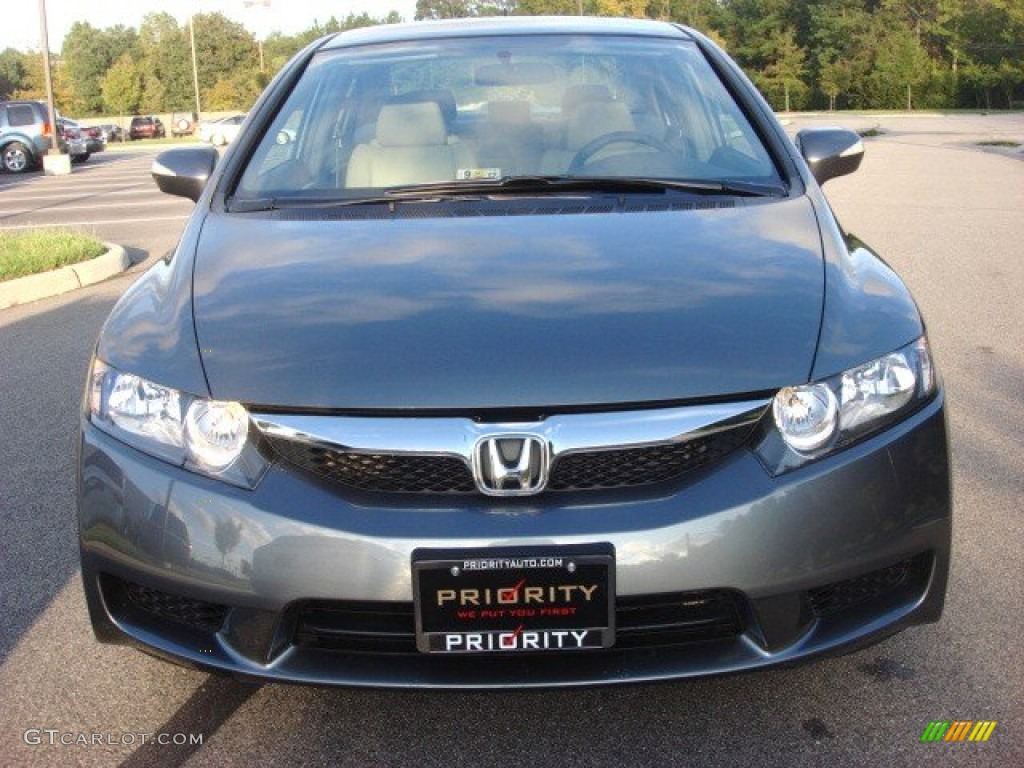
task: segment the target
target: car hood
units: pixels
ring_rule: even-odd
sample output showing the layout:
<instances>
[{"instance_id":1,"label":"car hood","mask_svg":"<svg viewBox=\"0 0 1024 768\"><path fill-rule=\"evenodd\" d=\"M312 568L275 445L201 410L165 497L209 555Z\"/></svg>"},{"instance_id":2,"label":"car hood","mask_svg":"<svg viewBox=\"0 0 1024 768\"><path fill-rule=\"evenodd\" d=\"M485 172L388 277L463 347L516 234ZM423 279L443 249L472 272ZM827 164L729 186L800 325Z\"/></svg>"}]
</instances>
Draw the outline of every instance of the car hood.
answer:
<instances>
[{"instance_id":1,"label":"car hood","mask_svg":"<svg viewBox=\"0 0 1024 768\"><path fill-rule=\"evenodd\" d=\"M213 397L264 406L339 409L471 409L645 403L760 392L806 381L813 363L823 305L823 261L816 219L807 199L740 201L706 209L553 215L302 220L292 210L270 214L210 214L204 224L194 267L194 317L202 361Z\"/></svg>"}]
</instances>

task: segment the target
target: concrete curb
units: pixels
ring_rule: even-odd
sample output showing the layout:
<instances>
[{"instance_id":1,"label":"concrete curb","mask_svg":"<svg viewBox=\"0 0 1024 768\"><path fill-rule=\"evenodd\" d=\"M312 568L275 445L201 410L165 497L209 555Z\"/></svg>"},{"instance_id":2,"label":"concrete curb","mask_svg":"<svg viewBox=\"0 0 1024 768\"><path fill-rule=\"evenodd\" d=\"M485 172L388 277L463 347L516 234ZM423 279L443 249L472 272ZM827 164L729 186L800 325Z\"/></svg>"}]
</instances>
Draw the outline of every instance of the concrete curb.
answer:
<instances>
[{"instance_id":1,"label":"concrete curb","mask_svg":"<svg viewBox=\"0 0 1024 768\"><path fill-rule=\"evenodd\" d=\"M32 302L67 292L105 280L124 271L131 266L131 259L122 246L105 242L108 250L96 258L60 268L49 272L31 275L0 283L0 309Z\"/></svg>"}]
</instances>

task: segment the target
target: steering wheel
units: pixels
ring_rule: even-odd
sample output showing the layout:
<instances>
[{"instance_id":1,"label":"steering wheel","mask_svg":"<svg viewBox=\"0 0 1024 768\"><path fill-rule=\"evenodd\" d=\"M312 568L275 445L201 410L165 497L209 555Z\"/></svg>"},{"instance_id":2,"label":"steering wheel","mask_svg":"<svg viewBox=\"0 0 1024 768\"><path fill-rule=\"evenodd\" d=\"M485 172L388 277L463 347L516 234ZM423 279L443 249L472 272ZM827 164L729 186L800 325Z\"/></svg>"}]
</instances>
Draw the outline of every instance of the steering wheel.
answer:
<instances>
[{"instance_id":1,"label":"steering wheel","mask_svg":"<svg viewBox=\"0 0 1024 768\"><path fill-rule=\"evenodd\" d=\"M574 175L581 172L589 159L603 148L616 143L629 143L646 146L667 153L674 154L675 150L666 142L650 135L636 131L618 131L599 136L586 144L578 150L570 163L567 171L567 175Z\"/></svg>"}]
</instances>

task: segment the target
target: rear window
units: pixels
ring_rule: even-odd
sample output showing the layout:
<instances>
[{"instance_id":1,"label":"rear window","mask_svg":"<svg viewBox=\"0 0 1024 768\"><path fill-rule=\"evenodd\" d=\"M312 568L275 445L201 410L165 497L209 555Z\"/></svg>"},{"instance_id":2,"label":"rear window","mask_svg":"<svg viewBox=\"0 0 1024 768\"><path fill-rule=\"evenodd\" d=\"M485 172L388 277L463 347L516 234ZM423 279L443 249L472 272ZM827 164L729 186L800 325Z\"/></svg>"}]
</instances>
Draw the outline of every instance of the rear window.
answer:
<instances>
[{"instance_id":1,"label":"rear window","mask_svg":"<svg viewBox=\"0 0 1024 768\"><path fill-rule=\"evenodd\" d=\"M241 197L282 197L324 193L356 197L381 189L441 181L501 180L520 176L577 177L633 177L709 181L780 182L774 164L752 126L697 47L691 42L671 39L583 36L499 37L405 43L323 51L314 58L250 158L237 190Z\"/></svg>"},{"instance_id":2,"label":"rear window","mask_svg":"<svg viewBox=\"0 0 1024 768\"><path fill-rule=\"evenodd\" d=\"M16 127L32 125L36 122L35 112L31 105L13 105L7 107L7 116L8 124L12 127Z\"/></svg>"}]
</instances>

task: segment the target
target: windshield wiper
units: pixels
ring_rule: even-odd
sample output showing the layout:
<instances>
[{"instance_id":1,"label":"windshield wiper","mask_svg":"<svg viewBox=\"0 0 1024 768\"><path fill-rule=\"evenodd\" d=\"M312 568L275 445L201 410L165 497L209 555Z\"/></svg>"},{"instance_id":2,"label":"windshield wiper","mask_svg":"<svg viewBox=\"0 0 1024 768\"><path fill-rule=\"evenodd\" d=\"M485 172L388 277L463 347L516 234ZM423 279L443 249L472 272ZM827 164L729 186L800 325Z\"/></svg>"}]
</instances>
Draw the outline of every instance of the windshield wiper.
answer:
<instances>
[{"instance_id":1,"label":"windshield wiper","mask_svg":"<svg viewBox=\"0 0 1024 768\"><path fill-rule=\"evenodd\" d=\"M782 186L734 180L711 181L651 178L647 177L581 176L554 176L525 175L507 177L492 181L450 182L437 182L402 186L389 189L385 194L389 199L401 199L426 194L449 196L472 195L555 194L569 191L621 193L642 193L676 191L700 194L757 196L784 196L787 190Z\"/></svg>"},{"instance_id":2,"label":"windshield wiper","mask_svg":"<svg viewBox=\"0 0 1024 768\"><path fill-rule=\"evenodd\" d=\"M727 195L757 197L777 197L786 195L786 187L735 180L714 181L666 179L639 177L595 177L527 176L508 176L494 181L449 181L422 183L393 187L369 197L302 197L231 199L228 208L229 212L252 212L276 210L285 207L326 208L406 202L437 202L451 200L477 200L507 196L530 195L555 195L569 192L622 194L680 192L703 195Z\"/></svg>"},{"instance_id":3,"label":"windshield wiper","mask_svg":"<svg viewBox=\"0 0 1024 768\"><path fill-rule=\"evenodd\" d=\"M405 203L428 203L454 199L481 199L481 194L459 188L451 193L441 189L403 190L397 193L389 191L379 195L354 197L289 197L267 198L232 198L226 206L229 213L246 213L272 211L284 208L330 208L365 205Z\"/></svg>"}]
</instances>

